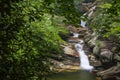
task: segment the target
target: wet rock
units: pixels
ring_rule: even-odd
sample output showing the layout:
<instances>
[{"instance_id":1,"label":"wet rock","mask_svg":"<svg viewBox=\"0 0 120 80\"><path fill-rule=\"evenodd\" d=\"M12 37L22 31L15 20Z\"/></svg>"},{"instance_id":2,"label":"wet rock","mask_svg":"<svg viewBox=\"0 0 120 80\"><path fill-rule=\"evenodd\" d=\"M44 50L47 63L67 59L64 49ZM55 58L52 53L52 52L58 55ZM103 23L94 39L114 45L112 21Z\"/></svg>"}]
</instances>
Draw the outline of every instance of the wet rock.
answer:
<instances>
[{"instance_id":1,"label":"wet rock","mask_svg":"<svg viewBox=\"0 0 120 80\"><path fill-rule=\"evenodd\" d=\"M90 62L91 65L94 66L95 69L97 69L102 66L102 64L100 60L97 60L95 56L91 54L92 55L88 55Z\"/></svg>"},{"instance_id":2,"label":"wet rock","mask_svg":"<svg viewBox=\"0 0 120 80\"><path fill-rule=\"evenodd\" d=\"M116 60L116 61L120 62L120 53L116 53L115 55L114 53L114 60Z\"/></svg>"},{"instance_id":3,"label":"wet rock","mask_svg":"<svg viewBox=\"0 0 120 80\"><path fill-rule=\"evenodd\" d=\"M95 46L93 49L93 54L98 55L99 55L100 51L100 46Z\"/></svg>"},{"instance_id":4,"label":"wet rock","mask_svg":"<svg viewBox=\"0 0 120 80\"><path fill-rule=\"evenodd\" d=\"M80 70L80 67L79 66L69 65L65 65L61 68L54 69L56 70L54 71L61 72L72 72Z\"/></svg>"},{"instance_id":5,"label":"wet rock","mask_svg":"<svg viewBox=\"0 0 120 80\"><path fill-rule=\"evenodd\" d=\"M84 35L86 34L79 34L78 38L84 38Z\"/></svg>"},{"instance_id":6,"label":"wet rock","mask_svg":"<svg viewBox=\"0 0 120 80\"><path fill-rule=\"evenodd\" d=\"M116 53L117 51L117 47L115 46L114 45L111 49L111 51Z\"/></svg>"},{"instance_id":7,"label":"wet rock","mask_svg":"<svg viewBox=\"0 0 120 80\"><path fill-rule=\"evenodd\" d=\"M71 56L79 57L78 53L73 49L72 50L72 46L71 48L66 46L65 48L64 46L63 52L64 50L64 54L73 55Z\"/></svg>"},{"instance_id":8,"label":"wet rock","mask_svg":"<svg viewBox=\"0 0 120 80\"><path fill-rule=\"evenodd\" d=\"M113 53L115 51L117 47L116 46L114 42L110 41L106 41L108 40L104 41L101 41L102 46L101 44L102 49L103 48L106 48L112 51Z\"/></svg>"},{"instance_id":9,"label":"wet rock","mask_svg":"<svg viewBox=\"0 0 120 80\"><path fill-rule=\"evenodd\" d=\"M61 47L62 45L64 53L60 55L59 54L55 55L57 54L53 55L52 53L52 57L48 60L52 63L52 66L49 68L52 70L59 71L57 72L66 71L70 71L79 70L80 69L79 64L80 66L79 57L79 56L77 52L75 51L73 45L75 44L68 43L70 44L60 45Z\"/></svg>"},{"instance_id":10,"label":"wet rock","mask_svg":"<svg viewBox=\"0 0 120 80\"><path fill-rule=\"evenodd\" d=\"M101 77L96 77L96 80L102 80Z\"/></svg>"},{"instance_id":11,"label":"wet rock","mask_svg":"<svg viewBox=\"0 0 120 80\"><path fill-rule=\"evenodd\" d=\"M102 63L98 60L93 60L95 61L90 61L90 64L96 68L97 69L102 66Z\"/></svg>"},{"instance_id":12,"label":"wet rock","mask_svg":"<svg viewBox=\"0 0 120 80\"><path fill-rule=\"evenodd\" d=\"M79 57L77 57L70 55L66 54L62 54L62 60L60 60L56 59L58 60L51 58L48 60L51 62L52 66L49 68L52 70L59 71L57 72L66 71L70 71L79 70L80 69L79 64L80 66L79 62L80 64L79 59Z\"/></svg>"},{"instance_id":13,"label":"wet rock","mask_svg":"<svg viewBox=\"0 0 120 80\"><path fill-rule=\"evenodd\" d=\"M90 40L88 41L88 45L91 46L95 46L96 45L96 41L98 37L96 36L94 37Z\"/></svg>"},{"instance_id":14,"label":"wet rock","mask_svg":"<svg viewBox=\"0 0 120 80\"><path fill-rule=\"evenodd\" d=\"M96 33L92 33L90 37L90 40L87 42L89 46L95 46L96 44L96 40L97 42L98 36L97 37Z\"/></svg>"},{"instance_id":15,"label":"wet rock","mask_svg":"<svg viewBox=\"0 0 120 80\"><path fill-rule=\"evenodd\" d=\"M120 65L116 66L115 66L103 71L98 72L97 75L101 77L102 77L103 80L119 80L120 78Z\"/></svg>"},{"instance_id":16,"label":"wet rock","mask_svg":"<svg viewBox=\"0 0 120 80\"><path fill-rule=\"evenodd\" d=\"M81 39L74 37L70 37L68 40L68 42L75 43L77 43L81 41Z\"/></svg>"},{"instance_id":17,"label":"wet rock","mask_svg":"<svg viewBox=\"0 0 120 80\"><path fill-rule=\"evenodd\" d=\"M89 36L85 36L84 39L84 40L86 43L92 38Z\"/></svg>"},{"instance_id":18,"label":"wet rock","mask_svg":"<svg viewBox=\"0 0 120 80\"><path fill-rule=\"evenodd\" d=\"M87 28L77 28L74 26L71 25L67 26L68 30L73 33L77 33L84 32L88 30Z\"/></svg>"},{"instance_id":19,"label":"wet rock","mask_svg":"<svg viewBox=\"0 0 120 80\"><path fill-rule=\"evenodd\" d=\"M84 40L87 44L89 40L90 42L90 39L92 39L91 33L88 31L87 31L85 36L84 34Z\"/></svg>"},{"instance_id":20,"label":"wet rock","mask_svg":"<svg viewBox=\"0 0 120 80\"><path fill-rule=\"evenodd\" d=\"M113 56L113 53L108 49L101 49L101 50L100 54L101 58L105 59L112 60Z\"/></svg>"},{"instance_id":21,"label":"wet rock","mask_svg":"<svg viewBox=\"0 0 120 80\"><path fill-rule=\"evenodd\" d=\"M58 68L62 68L62 67L64 64L63 63L53 59L49 59L50 62L52 63L53 67Z\"/></svg>"},{"instance_id":22,"label":"wet rock","mask_svg":"<svg viewBox=\"0 0 120 80\"><path fill-rule=\"evenodd\" d=\"M101 60L102 66L103 67L106 69L109 68L114 65L116 65L116 63L113 59L113 55L114 56L112 52L108 49L101 49L101 51L99 57L100 62Z\"/></svg>"},{"instance_id":23,"label":"wet rock","mask_svg":"<svg viewBox=\"0 0 120 80\"><path fill-rule=\"evenodd\" d=\"M77 30L75 26L70 25L66 27L68 28L68 30L73 33L76 32L77 32Z\"/></svg>"},{"instance_id":24,"label":"wet rock","mask_svg":"<svg viewBox=\"0 0 120 80\"><path fill-rule=\"evenodd\" d=\"M73 63L79 64L79 57L71 56L73 55L64 54L62 55L64 59L63 60L62 62L67 65L68 65L75 64Z\"/></svg>"},{"instance_id":25,"label":"wet rock","mask_svg":"<svg viewBox=\"0 0 120 80\"><path fill-rule=\"evenodd\" d=\"M108 47L105 41L101 41L99 39L97 43L101 49L104 48L102 49L107 48L108 48Z\"/></svg>"},{"instance_id":26,"label":"wet rock","mask_svg":"<svg viewBox=\"0 0 120 80\"><path fill-rule=\"evenodd\" d=\"M88 29L89 28L76 28L78 33L85 33Z\"/></svg>"}]
</instances>

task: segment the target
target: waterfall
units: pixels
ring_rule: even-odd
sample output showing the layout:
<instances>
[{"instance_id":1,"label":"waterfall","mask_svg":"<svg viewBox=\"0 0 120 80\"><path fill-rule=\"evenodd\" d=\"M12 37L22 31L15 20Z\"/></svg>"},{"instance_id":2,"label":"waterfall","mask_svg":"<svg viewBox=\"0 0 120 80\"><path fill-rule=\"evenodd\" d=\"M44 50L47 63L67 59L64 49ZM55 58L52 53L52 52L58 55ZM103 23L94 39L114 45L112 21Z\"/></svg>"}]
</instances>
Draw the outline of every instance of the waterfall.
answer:
<instances>
[{"instance_id":1,"label":"waterfall","mask_svg":"<svg viewBox=\"0 0 120 80\"><path fill-rule=\"evenodd\" d=\"M75 46L76 49L79 54L80 60L80 68L84 70L92 70L93 68L94 67L89 64L89 60L83 49L83 41L80 41L80 43L77 43Z\"/></svg>"},{"instance_id":2,"label":"waterfall","mask_svg":"<svg viewBox=\"0 0 120 80\"><path fill-rule=\"evenodd\" d=\"M91 70L89 71L93 70L94 67L89 64L89 60L87 55L85 53L83 49L84 43L83 39L82 41L81 39L80 42L76 44L75 43L75 48L79 54L80 60L80 69L85 70ZM79 34L76 33L72 35L76 36Z\"/></svg>"},{"instance_id":3,"label":"waterfall","mask_svg":"<svg viewBox=\"0 0 120 80\"><path fill-rule=\"evenodd\" d=\"M82 27L86 27L86 21L81 20L81 25Z\"/></svg>"},{"instance_id":4,"label":"waterfall","mask_svg":"<svg viewBox=\"0 0 120 80\"><path fill-rule=\"evenodd\" d=\"M84 70L90 70L90 71L94 69L94 67L89 64L89 60L87 55L85 53L83 49L84 43L83 39L82 41L81 39L79 43L75 44L75 48L79 54L80 60L80 68ZM80 24L83 28L87 26L86 25L87 21L84 21L85 16L87 16L88 20L92 15L93 13L96 8L96 5L94 5L94 6L90 8L88 12L84 13L81 17L81 24ZM78 38L79 34L77 33L73 33L74 36L72 37Z\"/></svg>"},{"instance_id":5,"label":"waterfall","mask_svg":"<svg viewBox=\"0 0 120 80\"><path fill-rule=\"evenodd\" d=\"M93 13L97 6L95 4L94 6L90 8L88 12L84 13L81 17L81 22L80 24L82 27L86 27L87 20L86 22L86 20L82 20L83 19L84 19L86 15L89 20L90 18L93 14Z\"/></svg>"},{"instance_id":6,"label":"waterfall","mask_svg":"<svg viewBox=\"0 0 120 80\"><path fill-rule=\"evenodd\" d=\"M86 25L87 21L82 20L83 19L84 19L87 14L88 13L84 13L81 17L81 22L80 24L82 27L86 27Z\"/></svg>"},{"instance_id":7,"label":"waterfall","mask_svg":"<svg viewBox=\"0 0 120 80\"><path fill-rule=\"evenodd\" d=\"M73 33L73 37L76 38L80 35L77 33Z\"/></svg>"}]
</instances>

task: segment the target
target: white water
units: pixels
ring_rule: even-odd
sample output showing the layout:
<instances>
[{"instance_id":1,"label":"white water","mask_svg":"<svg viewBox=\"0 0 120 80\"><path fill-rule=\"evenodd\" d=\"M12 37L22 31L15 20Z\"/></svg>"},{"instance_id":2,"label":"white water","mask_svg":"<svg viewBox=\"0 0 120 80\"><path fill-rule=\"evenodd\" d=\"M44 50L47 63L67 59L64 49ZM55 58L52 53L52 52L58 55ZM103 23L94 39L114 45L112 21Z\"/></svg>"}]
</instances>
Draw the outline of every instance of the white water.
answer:
<instances>
[{"instance_id":1,"label":"white water","mask_svg":"<svg viewBox=\"0 0 120 80\"><path fill-rule=\"evenodd\" d=\"M84 18L86 15L88 19L93 15L93 13L97 6L96 5L94 6L89 9L88 14L87 12L82 15L81 18ZM83 28L86 27L86 23L88 22L81 19L81 24L80 24Z\"/></svg>"},{"instance_id":2,"label":"white water","mask_svg":"<svg viewBox=\"0 0 120 80\"><path fill-rule=\"evenodd\" d=\"M80 35L77 33L73 33L73 37L76 38Z\"/></svg>"},{"instance_id":3,"label":"white water","mask_svg":"<svg viewBox=\"0 0 120 80\"><path fill-rule=\"evenodd\" d=\"M90 71L94 69L94 67L89 64L89 60L87 55L85 53L83 49L84 42L82 39L80 42L75 45L75 48L79 54L80 60L80 68L84 70L90 70ZM94 11L96 8L96 6L94 6L87 12L89 13L84 13L83 16L80 17L84 19L84 18L87 14L88 18L87 16L88 20L92 15ZM87 21L81 20L81 25L83 28L87 26L86 25ZM80 35L77 33L73 33L74 36L72 37L77 37Z\"/></svg>"},{"instance_id":4,"label":"white water","mask_svg":"<svg viewBox=\"0 0 120 80\"><path fill-rule=\"evenodd\" d=\"M86 23L88 22L81 19L81 24L79 24L83 27L86 27ZM86 17L87 13L84 13L82 17L81 15L81 18L84 18L85 15Z\"/></svg>"},{"instance_id":5,"label":"white water","mask_svg":"<svg viewBox=\"0 0 120 80\"><path fill-rule=\"evenodd\" d=\"M79 54L80 60L80 69L85 70L90 70L91 71L94 67L89 64L89 60L87 55L85 53L83 49L84 43L83 39L82 41L81 39L80 42L76 44L75 43L75 48ZM76 33L77 34L72 34L77 37L78 34Z\"/></svg>"},{"instance_id":6,"label":"white water","mask_svg":"<svg viewBox=\"0 0 120 80\"><path fill-rule=\"evenodd\" d=\"M86 27L86 21L81 20L81 25L82 27Z\"/></svg>"}]
</instances>

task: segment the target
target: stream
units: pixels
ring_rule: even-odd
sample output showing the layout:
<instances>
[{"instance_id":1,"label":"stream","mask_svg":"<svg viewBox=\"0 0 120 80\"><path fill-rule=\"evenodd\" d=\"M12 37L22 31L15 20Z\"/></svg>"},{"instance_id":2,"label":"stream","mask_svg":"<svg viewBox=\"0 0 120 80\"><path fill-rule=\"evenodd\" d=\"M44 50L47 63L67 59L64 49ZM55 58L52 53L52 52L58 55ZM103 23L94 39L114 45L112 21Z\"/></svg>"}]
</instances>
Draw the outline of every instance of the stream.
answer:
<instances>
[{"instance_id":1,"label":"stream","mask_svg":"<svg viewBox=\"0 0 120 80\"><path fill-rule=\"evenodd\" d=\"M96 80L96 75L91 72L94 68L94 67L89 64L89 60L83 49L84 43L83 39L82 41L81 39L77 44L76 42L74 46L76 50L79 54L80 60L80 70L75 72L63 72L57 73L53 75L49 75L49 78L46 80ZM77 33L73 33L73 37L76 38L78 38L79 34Z\"/></svg>"},{"instance_id":2,"label":"stream","mask_svg":"<svg viewBox=\"0 0 120 80\"><path fill-rule=\"evenodd\" d=\"M47 79L50 80L96 80L96 78L95 74L89 72L84 70L79 70L81 71L73 72L63 72L52 75L49 75L51 76Z\"/></svg>"},{"instance_id":3,"label":"stream","mask_svg":"<svg viewBox=\"0 0 120 80\"><path fill-rule=\"evenodd\" d=\"M74 46L79 55L80 59L80 70L75 72L62 72L51 75L49 75L47 80L96 80L96 75L95 74L91 72L94 68L94 67L90 65L88 57L85 53L83 49L84 43L83 39L82 41L81 39L79 42L74 44ZM88 15L88 18L92 15L93 11L96 7L97 6L93 6L89 12L89 14L86 13L82 15L84 16L80 16L84 18L85 15ZM84 28L86 27L86 21L82 20L81 21L80 25ZM79 37L79 33L75 32L72 32L73 34L72 38L73 37L74 38L78 38Z\"/></svg>"},{"instance_id":4,"label":"stream","mask_svg":"<svg viewBox=\"0 0 120 80\"><path fill-rule=\"evenodd\" d=\"M83 39L82 41L81 39L80 42L76 44L75 43L75 48L79 54L80 62L80 69L85 70L91 71L95 68L89 64L89 60L87 55L85 53L83 49L84 43Z\"/></svg>"}]
</instances>

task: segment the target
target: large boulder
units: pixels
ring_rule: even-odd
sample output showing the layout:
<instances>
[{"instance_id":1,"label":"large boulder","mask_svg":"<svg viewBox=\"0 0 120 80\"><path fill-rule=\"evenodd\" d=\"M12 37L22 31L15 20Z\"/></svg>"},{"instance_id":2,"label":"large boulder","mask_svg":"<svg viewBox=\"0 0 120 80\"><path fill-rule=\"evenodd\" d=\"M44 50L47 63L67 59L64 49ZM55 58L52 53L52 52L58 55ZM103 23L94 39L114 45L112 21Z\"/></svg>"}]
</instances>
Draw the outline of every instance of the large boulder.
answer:
<instances>
[{"instance_id":1,"label":"large boulder","mask_svg":"<svg viewBox=\"0 0 120 80\"><path fill-rule=\"evenodd\" d=\"M95 37L91 39L88 43L90 46L96 45L96 43L97 37Z\"/></svg>"},{"instance_id":2,"label":"large boulder","mask_svg":"<svg viewBox=\"0 0 120 80\"><path fill-rule=\"evenodd\" d=\"M93 33L91 34L91 38L88 42L88 45L91 46L95 46L96 44L96 40L97 42L98 36L95 34L97 33Z\"/></svg>"},{"instance_id":3,"label":"large boulder","mask_svg":"<svg viewBox=\"0 0 120 80\"><path fill-rule=\"evenodd\" d=\"M105 43L105 41L100 41L100 40L97 40L96 43L95 47L93 48L93 52L95 55L99 55L101 53L101 55L108 52L111 53L111 51L108 48L109 46L107 46L107 44ZM104 52L105 50L106 52ZM109 51L108 50L109 50ZM104 52L104 53L103 53Z\"/></svg>"},{"instance_id":4,"label":"large boulder","mask_svg":"<svg viewBox=\"0 0 120 80\"><path fill-rule=\"evenodd\" d=\"M101 66L102 66L101 62L100 61L96 59L94 55L89 55L88 58L89 56L90 64L96 68L96 69Z\"/></svg>"},{"instance_id":5,"label":"large boulder","mask_svg":"<svg viewBox=\"0 0 120 80\"><path fill-rule=\"evenodd\" d=\"M84 40L87 44L89 40L93 38L93 37L89 31L86 31L85 35L86 34L85 36L84 34Z\"/></svg>"},{"instance_id":6,"label":"large boulder","mask_svg":"<svg viewBox=\"0 0 120 80\"><path fill-rule=\"evenodd\" d=\"M98 76L102 77L103 80L120 80L120 65L116 66L115 66L103 71L98 72L97 74Z\"/></svg>"},{"instance_id":7,"label":"large boulder","mask_svg":"<svg viewBox=\"0 0 120 80\"><path fill-rule=\"evenodd\" d=\"M99 55L100 51L100 46L95 46L93 49L93 54L98 55Z\"/></svg>"},{"instance_id":8,"label":"large boulder","mask_svg":"<svg viewBox=\"0 0 120 80\"><path fill-rule=\"evenodd\" d=\"M108 49L101 49L100 56L103 60L104 59L112 60L113 57L113 53Z\"/></svg>"},{"instance_id":9,"label":"large boulder","mask_svg":"<svg viewBox=\"0 0 120 80\"><path fill-rule=\"evenodd\" d=\"M77 57L79 57L78 53L73 49L69 47L64 47L63 51L64 49L64 54L71 55Z\"/></svg>"}]
</instances>

